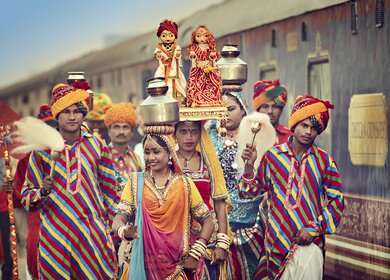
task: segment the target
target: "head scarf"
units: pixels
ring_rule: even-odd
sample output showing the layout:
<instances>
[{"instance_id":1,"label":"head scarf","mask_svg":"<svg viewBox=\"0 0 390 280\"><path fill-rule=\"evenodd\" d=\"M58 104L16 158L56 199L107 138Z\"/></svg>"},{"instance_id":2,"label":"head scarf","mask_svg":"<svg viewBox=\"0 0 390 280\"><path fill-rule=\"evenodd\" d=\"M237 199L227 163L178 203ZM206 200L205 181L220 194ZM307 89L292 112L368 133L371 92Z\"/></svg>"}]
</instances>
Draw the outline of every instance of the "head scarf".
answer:
<instances>
[{"instance_id":1,"label":"head scarf","mask_svg":"<svg viewBox=\"0 0 390 280\"><path fill-rule=\"evenodd\" d=\"M175 35L176 39L178 36L178 27L176 23L172 21L165 19L159 25L159 27L156 34L157 34L157 37L160 37L161 33L165 30L167 30L171 32Z\"/></svg>"},{"instance_id":2,"label":"head scarf","mask_svg":"<svg viewBox=\"0 0 390 280\"><path fill-rule=\"evenodd\" d=\"M287 101L287 97L288 93L286 87L283 85L281 85L279 79L274 81L258 81L254 83L253 107L256 111L264 104L271 101L274 101L276 105L283 108Z\"/></svg>"},{"instance_id":3,"label":"head scarf","mask_svg":"<svg viewBox=\"0 0 390 280\"><path fill-rule=\"evenodd\" d=\"M308 118L310 119L314 127L320 135L326 128L330 117L328 109L333 109L335 106L328 101L325 101L308 95L303 96L298 96L295 101L294 106L290 114L289 123L289 127L291 131L296 125L298 123Z\"/></svg>"},{"instance_id":4,"label":"head scarf","mask_svg":"<svg viewBox=\"0 0 390 280\"><path fill-rule=\"evenodd\" d=\"M52 114L55 119L59 113L68 107L76 103L80 109L86 114L88 112L89 108L86 101L89 98L89 94L85 90L81 89L77 89L71 86L63 84L58 84L53 87L52 91L51 106Z\"/></svg>"},{"instance_id":5,"label":"head scarf","mask_svg":"<svg viewBox=\"0 0 390 280\"><path fill-rule=\"evenodd\" d=\"M96 121L100 120L104 120L105 116L105 111L109 105L113 104L112 103L111 98L105 93L94 93L93 104L93 109L87 114L86 119Z\"/></svg>"},{"instance_id":6,"label":"head scarf","mask_svg":"<svg viewBox=\"0 0 390 280\"><path fill-rule=\"evenodd\" d=\"M137 126L137 122L136 109L135 105L131 103L116 103L118 104L113 104L107 109L105 113L105 117L104 121L106 126L109 127L114 123L127 123L133 128Z\"/></svg>"},{"instance_id":7,"label":"head scarf","mask_svg":"<svg viewBox=\"0 0 390 280\"><path fill-rule=\"evenodd\" d=\"M248 106L246 101L243 95L242 91L224 91L223 95L232 96L237 99L238 103L239 103L244 111L245 111L246 115L249 113L248 108Z\"/></svg>"}]
</instances>

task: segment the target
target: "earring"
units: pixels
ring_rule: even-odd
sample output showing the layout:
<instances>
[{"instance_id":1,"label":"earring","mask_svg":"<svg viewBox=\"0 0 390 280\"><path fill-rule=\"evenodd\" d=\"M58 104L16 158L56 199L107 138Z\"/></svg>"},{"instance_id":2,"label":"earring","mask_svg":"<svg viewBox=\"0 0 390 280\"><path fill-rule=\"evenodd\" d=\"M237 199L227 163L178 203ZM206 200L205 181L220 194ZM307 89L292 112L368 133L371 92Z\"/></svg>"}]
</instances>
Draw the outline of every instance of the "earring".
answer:
<instances>
[{"instance_id":1,"label":"earring","mask_svg":"<svg viewBox=\"0 0 390 280\"><path fill-rule=\"evenodd\" d=\"M172 165L172 157L169 157L168 165Z\"/></svg>"}]
</instances>

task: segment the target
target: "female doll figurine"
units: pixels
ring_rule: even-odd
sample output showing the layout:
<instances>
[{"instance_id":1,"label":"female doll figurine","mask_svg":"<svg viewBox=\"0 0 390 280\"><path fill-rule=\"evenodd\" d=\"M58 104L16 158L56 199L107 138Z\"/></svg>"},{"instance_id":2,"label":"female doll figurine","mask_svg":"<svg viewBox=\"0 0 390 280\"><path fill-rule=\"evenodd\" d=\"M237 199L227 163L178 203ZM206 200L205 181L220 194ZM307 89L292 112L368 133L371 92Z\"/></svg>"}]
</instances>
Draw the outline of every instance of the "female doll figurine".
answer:
<instances>
[{"instance_id":1,"label":"female doll figurine","mask_svg":"<svg viewBox=\"0 0 390 280\"><path fill-rule=\"evenodd\" d=\"M220 55L217 51L214 37L212 33L208 30L206 26L201 25L192 33L191 42L188 48L189 57L192 62L192 66L190 70L187 86L187 107L214 107L222 105L222 81L220 71L215 62L219 59Z\"/></svg>"},{"instance_id":2,"label":"female doll figurine","mask_svg":"<svg viewBox=\"0 0 390 280\"><path fill-rule=\"evenodd\" d=\"M154 53L159 62L159 66L155 73L155 77L165 77L165 82L168 86L168 90L167 95L171 96L177 99L181 105L180 100L185 98L186 94L186 80L180 68L182 66L181 61L181 48L177 45L175 41L177 38L178 32L178 28L175 22L168 20L163 20L160 24L156 34L161 39L161 43L158 43Z\"/></svg>"}]
</instances>

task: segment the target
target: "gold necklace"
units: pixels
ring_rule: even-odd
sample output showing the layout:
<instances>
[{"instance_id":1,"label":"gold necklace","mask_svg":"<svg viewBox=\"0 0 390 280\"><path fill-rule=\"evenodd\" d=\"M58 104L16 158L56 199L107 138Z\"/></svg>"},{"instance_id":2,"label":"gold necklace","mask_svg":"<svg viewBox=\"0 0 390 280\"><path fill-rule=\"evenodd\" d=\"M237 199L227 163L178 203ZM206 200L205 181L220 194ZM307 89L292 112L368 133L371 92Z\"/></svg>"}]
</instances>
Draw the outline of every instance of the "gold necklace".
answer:
<instances>
[{"instance_id":1,"label":"gold necklace","mask_svg":"<svg viewBox=\"0 0 390 280\"><path fill-rule=\"evenodd\" d=\"M180 151L177 151L180 156L183 157L184 160L183 165L185 167L187 167L193 157L196 153L197 151L195 150L192 155L191 155L189 159L188 159L181 154Z\"/></svg>"},{"instance_id":2,"label":"gold necklace","mask_svg":"<svg viewBox=\"0 0 390 280\"><path fill-rule=\"evenodd\" d=\"M153 182L153 183L158 190L160 191L166 188L170 180L172 175L172 171L170 170L169 169L169 174L167 179L165 183L162 187L158 186L156 182L155 181L152 171L150 171Z\"/></svg>"}]
</instances>

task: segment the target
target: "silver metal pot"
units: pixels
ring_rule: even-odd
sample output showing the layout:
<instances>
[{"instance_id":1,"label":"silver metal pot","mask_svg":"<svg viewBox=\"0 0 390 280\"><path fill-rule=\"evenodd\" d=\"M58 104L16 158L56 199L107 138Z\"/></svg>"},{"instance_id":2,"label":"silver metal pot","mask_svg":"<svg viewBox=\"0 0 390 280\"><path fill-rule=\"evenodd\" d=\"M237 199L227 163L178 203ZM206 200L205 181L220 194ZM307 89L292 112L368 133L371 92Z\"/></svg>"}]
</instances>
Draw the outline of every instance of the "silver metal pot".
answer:
<instances>
[{"instance_id":1,"label":"silver metal pot","mask_svg":"<svg viewBox=\"0 0 390 280\"><path fill-rule=\"evenodd\" d=\"M153 78L147 81L149 86L145 89L150 96L145 99L140 105L140 111L143 122L146 125L154 125L165 124L170 125L174 124L179 121L179 106L177 100L172 97L166 95L168 88L164 81L164 78L160 77L156 77L158 78Z\"/></svg>"},{"instance_id":2,"label":"silver metal pot","mask_svg":"<svg viewBox=\"0 0 390 280\"><path fill-rule=\"evenodd\" d=\"M244 84L247 80L247 64L239 58L240 51L237 47L237 45L225 44L222 49L221 54L222 58L216 63L220 70L222 78L223 85L240 85Z\"/></svg>"}]
</instances>

